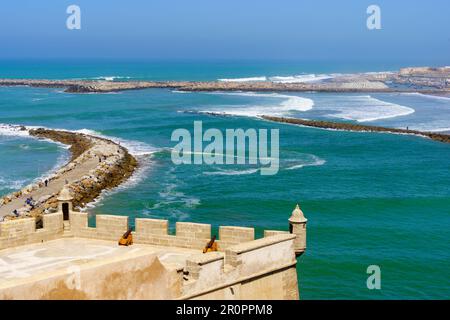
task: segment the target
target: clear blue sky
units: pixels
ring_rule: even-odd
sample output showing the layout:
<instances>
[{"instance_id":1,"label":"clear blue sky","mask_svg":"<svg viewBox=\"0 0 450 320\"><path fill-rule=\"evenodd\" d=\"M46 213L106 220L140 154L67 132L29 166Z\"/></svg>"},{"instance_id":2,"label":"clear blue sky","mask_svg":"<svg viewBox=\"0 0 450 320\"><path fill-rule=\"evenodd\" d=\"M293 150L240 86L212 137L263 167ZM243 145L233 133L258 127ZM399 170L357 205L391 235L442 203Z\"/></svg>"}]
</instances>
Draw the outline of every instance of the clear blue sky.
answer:
<instances>
[{"instance_id":1,"label":"clear blue sky","mask_svg":"<svg viewBox=\"0 0 450 320\"><path fill-rule=\"evenodd\" d=\"M422 59L448 62L450 55L450 0L419 1L415 0L306 0L128 0L124 1L114 0L15 0L2 2L0 6L0 58L61 58L70 57L89 58L93 57L151 59L314 59L340 59L345 60L369 58L383 60ZM366 7L371 4L380 5L382 12L382 30L369 31L366 27ZM71 4L80 5L82 12L82 30L66 30L66 7Z\"/></svg>"}]
</instances>

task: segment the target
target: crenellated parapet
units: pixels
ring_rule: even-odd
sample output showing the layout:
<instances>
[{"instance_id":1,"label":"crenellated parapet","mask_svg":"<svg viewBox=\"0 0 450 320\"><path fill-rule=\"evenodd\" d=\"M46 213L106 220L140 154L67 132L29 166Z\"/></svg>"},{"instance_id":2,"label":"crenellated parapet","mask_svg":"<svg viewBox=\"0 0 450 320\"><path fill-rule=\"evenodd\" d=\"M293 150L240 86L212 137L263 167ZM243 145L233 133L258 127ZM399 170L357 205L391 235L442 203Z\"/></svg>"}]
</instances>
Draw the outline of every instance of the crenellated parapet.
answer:
<instances>
[{"instance_id":1,"label":"crenellated parapet","mask_svg":"<svg viewBox=\"0 0 450 320\"><path fill-rule=\"evenodd\" d=\"M211 240L211 225L209 224L186 222L176 222L174 235L169 233L169 220L137 218L135 220L135 230L133 234L134 243L197 249L203 249L207 243ZM128 216L100 215L96 215L96 227L88 227L88 213L78 212L70 212L71 229L75 237L80 237L107 240L117 240L128 230L129 220ZM219 229L219 238L217 241L219 246L219 250L224 250L229 247L238 244L255 240L255 234L254 228L227 226L221 226Z\"/></svg>"},{"instance_id":2,"label":"crenellated parapet","mask_svg":"<svg viewBox=\"0 0 450 320\"><path fill-rule=\"evenodd\" d=\"M4 221L0 223L0 249L3 249L28 244L52 240L59 238L63 236L63 213L54 213L50 214L43 215L43 227L36 230L36 218L28 218Z\"/></svg>"},{"instance_id":3,"label":"crenellated parapet","mask_svg":"<svg viewBox=\"0 0 450 320\"><path fill-rule=\"evenodd\" d=\"M298 206L290 217L291 231L265 230L263 238L255 239L255 232L253 228L237 226L219 226L218 251L203 253L203 249L211 241L211 224L184 222L175 222L175 232L171 234L168 220L136 218L134 222L135 229L132 233L134 243L129 249L119 248L117 242L128 229L130 225L129 216L105 215L97 215L95 228L88 225L88 213L71 211L65 215L61 212L43 215L43 226L36 229L36 218L28 218L5 221L0 223L0 249L11 248L33 243L42 244L42 250L57 246L68 248L75 243L83 243L87 246L91 244L96 248L106 245L105 255L117 252L115 256L110 258L99 256L91 263L84 265L80 272L83 284L82 291L88 298L113 298L110 290L101 293L95 288L105 286L110 288L109 276L119 276L123 283L133 283L136 297L155 298L167 297L181 299L299 299L299 294L296 267L298 254L306 249L306 221ZM43 296L49 289L58 287L58 281L62 282L71 270L63 269L59 277L50 277L42 273L36 283L43 289L10 285L6 291L21 296L25 295L31 299ZM161 295L154 295L158 290L143 291L142 286L154 288L161 286ZM118 293L122 293L123 285L112 284ZM19 251L36 249L36 245L17 249ZM59 249L66 260L74 258ZM71 237L75 239L61 239L45 245L46 241ZM70 201L68 197L61 196L61 201ZM75 246L72 250L84 250ZM10 250L5 250L5 256L9 254ZM145 281L135 281L144 277ZM50 248L50 255L55 254Z\"/></svg>"}]
</instances>

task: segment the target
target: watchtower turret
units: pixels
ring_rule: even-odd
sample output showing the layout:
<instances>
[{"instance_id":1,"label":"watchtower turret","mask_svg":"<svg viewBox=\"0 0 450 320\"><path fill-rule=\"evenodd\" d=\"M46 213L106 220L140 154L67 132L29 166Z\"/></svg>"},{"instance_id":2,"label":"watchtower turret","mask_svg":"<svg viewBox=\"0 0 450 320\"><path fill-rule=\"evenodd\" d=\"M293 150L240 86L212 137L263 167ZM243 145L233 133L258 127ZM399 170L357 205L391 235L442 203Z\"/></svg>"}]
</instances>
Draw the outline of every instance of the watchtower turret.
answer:
<instances>
[{"instance_id":1,"label":"watchtower turret","mask_svg":"<svg viewBox=\"0 0 450 320\"><path fill-rule=\"evenodd\" d=\"M63 188L60 192L57 198L58 202L58 210L63 213L63 216L64 220L70 220L70 213L73 209L73 205L72 203L73 199L72 195L71 195L67 185L63 187Z\"/></svg>"},{"instance_id":2,"label":"watchtower turret","mask_svg":"<svg viewBox=\"0 0 450 320\"><path fill-rule=\"evenodd\" d=\"M300 256L306 249L306 228L307 220L304 215L298 204L297 204L295 208L292 213L291 217L289 219L289 227L290 233L296 235L294 242L294 247L296 256Z\"/></svg>"}]
</instances>

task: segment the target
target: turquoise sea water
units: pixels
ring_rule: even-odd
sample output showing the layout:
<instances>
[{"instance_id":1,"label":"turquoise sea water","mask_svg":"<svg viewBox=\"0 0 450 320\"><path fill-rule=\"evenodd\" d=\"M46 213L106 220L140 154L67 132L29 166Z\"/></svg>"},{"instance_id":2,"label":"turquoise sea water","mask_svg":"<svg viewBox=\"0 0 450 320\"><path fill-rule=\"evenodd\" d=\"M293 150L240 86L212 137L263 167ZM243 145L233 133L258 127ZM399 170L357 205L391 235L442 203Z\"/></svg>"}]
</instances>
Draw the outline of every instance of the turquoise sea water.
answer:
<instances>
[{"instance_id":1,"label":"turquoise sea water","mask_svg":"<svg viewBox=\"0 0 450 320\"><path fill-rule=\"evenodd\" d=\"M110 94L66 94L59 89L15 88L0 88L0 123L50 127L93 132L118 139L138 157L142 164L140 171L125 185L105 194L88 210L92 217L100 213L169 219L173 227L176 220L211 223L215 233L219 225L238 225L255 227L259 237L264 229L287 229L287 219L298 201L308 219L308 249L298 263L301 298L306 299L395 299L442 299L450 297L450 160L450 146L415 136L331 131L266 122L252 116L259 114L277 114L344 121L365 121L370 124L432 129L450 128L450 100L415 95L353 94L338 96L331 94L265 94L181 93L160 89L133 91ZM192 129L194 120L202 120L205 128L231 129L263 128L280 130L280 172L274 176L261 176L256 167L244 166L173 165L169 150L176 144L170 140L171 132L178 128ZM51 64L35 65L35 69L2 63L0 77L29 76L32 71L37 78L57 77L66 78L116 76L128 77L201 79L234 78L257 76L287 76L302 73L300 68L289 73L290 67L273 65L260 70L254 63L252 72L240 66L204 66L205 73L191 65L166 70L160 66L142 68L108 65L108 70L91 68L86 72ZM53 143L22 137L0 135L0 194L5 194L37 178L67 158L67 150ZM382 290L368 290L366 286L368 265L380 265L382 274ZM322 73L355 71L323 67L319 70L307 69L305 73ZM202 111L226 112L230 116L210 116ZM153 70L151 76L141 76L141 70ZM366 68L357 71L374 71Z\"/></svg>"}]
</instances>

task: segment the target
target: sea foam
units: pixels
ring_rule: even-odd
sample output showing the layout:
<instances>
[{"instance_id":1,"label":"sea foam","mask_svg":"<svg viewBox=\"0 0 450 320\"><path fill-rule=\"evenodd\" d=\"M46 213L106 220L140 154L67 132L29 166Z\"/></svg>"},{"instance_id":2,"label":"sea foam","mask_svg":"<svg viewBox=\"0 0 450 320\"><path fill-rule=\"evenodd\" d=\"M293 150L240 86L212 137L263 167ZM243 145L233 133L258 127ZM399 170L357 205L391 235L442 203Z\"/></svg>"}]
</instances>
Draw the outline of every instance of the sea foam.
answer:
<instances>
[{"instance_id":1,"label":"sea foam","mask_svg":"<svg viewBox=\"0 0 450 320\"><path fill-rule=\"evenodd\" d=\"M266 115L281 116L286 115L293 111L297 111L304 112L312 109L314 105L314 100L297 96L274 93L235 92L213 92L207 94L230 95L237 96L261 98L266 98L278 100L278 104L257 105L233 106L220 106L220 114L226 114L240 116L259 117L257 116ZM203 110L204 113L217 113L217 110Z\"/></svg>"},{"instance_id":2,"label":"sea foam","mask_svg":"<svg viewBox=\"0 0 450 320\"><path fill-rule=\"evenodd\" d=\"M227 79L227 78L222 79L218 79L218 81L225 82L248 82L263 81L267 81L267 77L263 76L259 76L261 77L256 77L238 78L231 78Z\"/></svg>"},{"instance_id":3,"label":"sea foam","mask_svg":"<svg viewBox=\"0 0 450 320\"><path fill-rule=\"evenodd\" d=\"M338 112L327 115L333 117L360 122L369 122L384 119L392 118L409 115L415 112L415 110L409 107L387 102L374 98L369 95L365 95L361 96L345 96L337 101L331 106L328 108Z\"/></svg>"},{"instance_id":4,"label":"sea foam","mask_svg":"<svg viewBox=\"0 0 450 320\"><path fill-rule=\"evenodd\" d=\"M442 96L434 95L424 94L417 92L413 92L415 93L402 93L400 94L404 95L416 96L429 99L443 100L446 101L450 101L450 96Z\"/></svg>"},{"instance_id":5,"label":"sea foam","mask_svg":"<svg viewBox=\"0 0 450 320\"><path fill-rule=\"evenodd\" d=\"M286 76L278 76L270 77L269 80L275 83L299 83L318 82L324 80L335 78L339 74L300 74L302 75Z\"/></svg>"},{"instance_id":6,"label":"sea foam","mask_svg":"<svg viewBox=\"0 0 450 320\"><path fill-rule=\"evenodd\" d=\"M232 78L218 79L218 81L225 82L255 82L268 81L276 83L297 83L318 82L323 80L332 79L343 74L331 73L333 74L304 74L284 76L279 75L275 76L258 76L254 77Z\"/></svg>"},{"instance_id":7,"label":"sea foam","mask_svg":"<svg viewBox=\"0 0 450 320\"><path fill-rule=\"evenodd\" d=\"M97 80L112 81L124 79L131 79L131 77L127 76L100 76L96 77L88 78L90 79Z\"/></svg>"}]
</instances>

